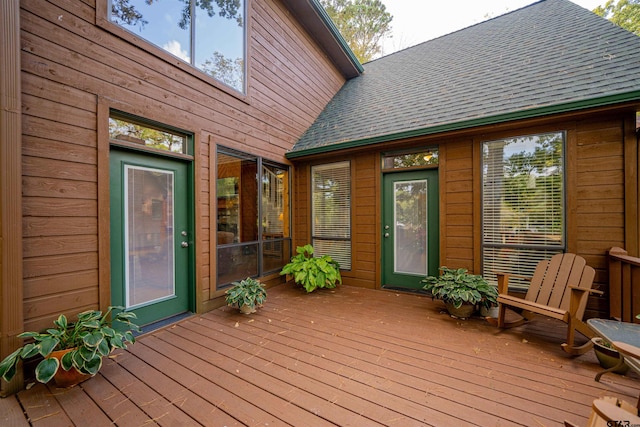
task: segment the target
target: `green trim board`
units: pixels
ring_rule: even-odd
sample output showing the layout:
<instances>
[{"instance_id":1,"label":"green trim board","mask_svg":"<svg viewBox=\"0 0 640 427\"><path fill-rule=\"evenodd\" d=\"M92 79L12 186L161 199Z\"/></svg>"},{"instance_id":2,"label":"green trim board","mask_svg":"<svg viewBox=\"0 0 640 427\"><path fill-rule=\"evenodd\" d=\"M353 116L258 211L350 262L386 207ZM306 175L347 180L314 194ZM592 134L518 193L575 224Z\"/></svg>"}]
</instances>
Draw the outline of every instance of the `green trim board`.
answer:
<instances>
[{"instance_id":1,"label":"green trim board","mask_svg":"<svg viewBox=\"0 0 640 427\"><path fill-rule=\"evenodd\" d=\"M640 91L631 92L578 101L523 110L485 117L444 124L406 131L355 140L334 143L316 147L288 152L285 156L289 159L299 158L312 155L332 152L345 149L361 147L381 143L453 131L469 129L482 126L504 123L512 121L542 117L551 115L607 106L629 102L640 101Z\"/></svg>"},{"instance_id":2,"label":"green trim board","mask_svg":"<svg viewBox=\"0 0 640 427\"><path fill-rule=\"evenodd\" d=\"M364 68L361 64L336 26L318 0L311 0L311 4L317 13L338 43L344 52L356 68L360 73L364 72Z\"/></svg>"}]
</instances>

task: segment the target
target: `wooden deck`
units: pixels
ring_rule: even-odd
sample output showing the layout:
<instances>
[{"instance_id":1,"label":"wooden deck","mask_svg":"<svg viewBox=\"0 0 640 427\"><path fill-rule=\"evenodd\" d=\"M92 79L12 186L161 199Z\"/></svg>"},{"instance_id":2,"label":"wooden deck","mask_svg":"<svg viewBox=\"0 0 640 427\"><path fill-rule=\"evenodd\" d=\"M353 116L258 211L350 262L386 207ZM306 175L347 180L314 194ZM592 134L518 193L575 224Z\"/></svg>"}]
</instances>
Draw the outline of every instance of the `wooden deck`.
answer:
<instances>
[{"instance_id":1,"label":"wooden deck","mask_svg":"<svg viewBox=\"0 0 640 427\"><path fill-rule=\"evenodd\" d=\"M480 319L459 320L444 314L442 302L415 295L346 287L307 294L290 284L270 289L266 305L254 315L246 316L226 307L142 336L137 343L108 361L97 376L67 391L39 384L12 397L0 400L0 426L150 426L195 426L270 425L314 426L335 425L372 426L474 425L481 426L558 426L566 419L583 426L586 422L593 399L608 394L635 402L640 388L638 378L607 374L597 384L593 377L600 369L592 352L570 359L560 348L565 324L542 317L514 330L500 331Z\"/></svg>"}]
</instances>

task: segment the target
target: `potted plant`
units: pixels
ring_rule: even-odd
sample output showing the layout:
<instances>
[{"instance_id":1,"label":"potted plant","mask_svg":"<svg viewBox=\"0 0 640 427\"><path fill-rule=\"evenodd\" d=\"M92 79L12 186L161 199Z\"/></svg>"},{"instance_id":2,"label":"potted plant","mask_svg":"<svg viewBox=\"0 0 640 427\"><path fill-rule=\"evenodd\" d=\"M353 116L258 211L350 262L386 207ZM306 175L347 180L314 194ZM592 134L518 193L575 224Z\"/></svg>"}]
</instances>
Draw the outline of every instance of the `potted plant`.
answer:
<instances>
[{"instance_id":1,"label":"potted plant","mask_svg":"<svg viewBox=\"0 0 640 427\"><path fill-rule=\"evenodd\" d=\"M422 287L431 293L432 298L442 299L450 314L457 317L466 318L471 316L475 310L476 304L482 304L488 307L492 305L497 305L497 301L498 293L496 287L489 284L482 276L470 274L466 268L450 269L443 266L439 269L441 273L439 276L429 276L421 281L426 284Z\"/></svg>"},{"instance_id":2,"label":"potted plant","mask_svg":"<svg viewBox=\"0 0 640 427\"><path fill-rule=\"evenodd\" d=\"M479 306L480 316L483 317L497 318L499 314L498 305L495 297L483 297L483 299L479 302Z\"/></svg>"},{"instance_id":3,"label":"potted plant","mask_svg":"<svg viewBox=\"0 0 640 427\"><path fill-rule=\"evenodd\" d=\"M16 374L19 361L37 357L45 358L38 363L35 369L36 380L45 384L53 379L59 387L70 387L96 374L102 366L102 358L117 348L126 348L126 344L135 342L134 332L140 332L139 327L131 321L136 318L136 313L121 311L114 315L113 310L124 310L124 307L110 306L104 314L96 309L79 313L77 321L69 323L65 315L60 315L54 322L54 327L42 332L23 332L17 337L34 339L9 355L0 364L0 377L9 382Z\"/></svg>"},{"instance_id":4,"label":"potted plant","mask_svg":"<svg viewBox=\"0 0 640 427\"><path fill-rule=\"evenodd\" d=\"M291 258L291 261L282 268L280 275L288 274L293 276L295 283L302 285L307 292L311 292L318 288L334 288L341 283L341 276L338 262L334 260L328 255L324 255L320 257L314 257L314 248L309 244L296 249L297 255Z\"/></svg>"},{"instance_id":5,"label":"potted plant","mask_svg":"<svg viewBox=\"0 0 640 427\"><path fill-rule=\"evenodd\" d=\"M232 283L232 287L226 291L226 303L230 306L237 306L243 314L255 313L255 306L261 306L266 299L267 294L265 288L258 280L248 277L247 278L239 282Z\"/></svg>"},{"instance_id":6,"label":"potted plant","mask_svg":"<svg viewBox=\"0 0 640 427\"><path fill-rule=\"evenodd\" d=\"M618 351L613 347L609 341L601 337L595 337L591 339L594 345L594 352L599 362L600 366L606 369L612 368L619 365L620 360L620 356ZM629 367L626 363L621 366L613 372L623 375L628 371Z\"/></svg>"}]
</instances>

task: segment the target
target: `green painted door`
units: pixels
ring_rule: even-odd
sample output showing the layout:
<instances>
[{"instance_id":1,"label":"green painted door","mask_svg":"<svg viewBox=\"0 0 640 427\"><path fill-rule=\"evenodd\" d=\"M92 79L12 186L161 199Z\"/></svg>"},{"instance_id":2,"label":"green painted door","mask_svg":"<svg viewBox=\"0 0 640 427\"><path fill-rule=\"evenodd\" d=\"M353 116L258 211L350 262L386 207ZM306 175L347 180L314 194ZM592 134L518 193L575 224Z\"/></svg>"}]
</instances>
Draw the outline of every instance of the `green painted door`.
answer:
<instances>
[{"instance_id":1,"label":"green painted door","mask_svg":"<svg viewBox=\"0 0 640 427\"><path fill-rule=\"evenodd\" d=\"M112 304L123 306L137 314L139 324L143 325L189 311L190 307L192 283L191 267L193 254L189 163L164 157L113 149L110 154L111 204L111 292Z\"/></svg>"},{"instance_id":2,"label":"green painted door","mask_svg":"<svg viewBox=\"0 0 640 427\"><path fill-rule=\"evenodd\" d=\"M439 247L438 169L388 173L383 175L382 257L382 286L386 288L417 289L422 287L421 280L428 275L438 275Z\"/></svg>"}]
</instances>

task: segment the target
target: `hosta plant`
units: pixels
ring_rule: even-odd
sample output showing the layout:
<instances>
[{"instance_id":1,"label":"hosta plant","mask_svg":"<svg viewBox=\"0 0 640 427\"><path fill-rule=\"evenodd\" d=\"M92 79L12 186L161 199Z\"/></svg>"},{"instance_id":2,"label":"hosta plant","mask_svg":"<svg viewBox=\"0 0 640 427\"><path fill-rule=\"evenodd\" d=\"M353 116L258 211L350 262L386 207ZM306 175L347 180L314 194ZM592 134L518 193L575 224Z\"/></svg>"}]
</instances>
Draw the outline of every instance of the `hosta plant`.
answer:
<instances>
[{"instance_id":1,"label":"hosta plant","mask_svg":"<svg viewBox=\"0 0 640 427\"><path fill-rule=\"evenodd\" d=\"M488 307L492 305L497 305L498 292L496 287L490 284L481 276L468 273L466 268L450 269L444 266L439 268L441 273L439 276L429 276L422 280L424 284L423 288L431 293L432 297L453 304L454 308L459 308L465 303L474 305L480 303Z\"/></svg>"},{"instance_id":2,"label":"hosta plant","mask_svg":"<svg viewBox=\"0 0 640 427\"><path fill-rule=\"evenodd\" d=\"M127 343L135 343L133 332L140 332L139 328L133 321L136 317L135 313L120 311L114 314L112 310L123 310L123 307L111 306L104 314L97 310L91 310L79 313L77 321L72 323L68 321L65 315L60 315L54 322L54 327L41 332L23 332L18 337L32 340L9 355L0 364L0 375L4 380L9 381L15 376L19 361L37 357L44 357L35 368L36 380L43 383L49 382L60 368L68 372L73 368L87 375L95 375L102 366L102 358L108 355L117 348L126 348ZM53 357L49 357L53 351L72 349L59 360Z\"/></svg>"},{"instance_id":3,"label":"hosta plant","mask_svg":"<svg viewBox=\"0 0 640 427\"><path fill-rule=\"evenodd\" d=\"M256 306L260 306L266 301L267 293L263 285L258 280L248 277L247 278L239 282L232 283L232 287L226 291L226 303L230 306L235 306L241 310L244 313L248 314L254 312Z\"/></svg>"},{"instance_id":4,"label":"hosta plant","mask_svg":"<svg viewBox=\"0 0 640 427\"><path fill-rule=\"evenodd\" d=\"M280 275L287 274L293 276L294 281L304 287L307 292L311 292L318 288L333 288L342 283L338 262L334 260L328 255L324 255L320 257L314 257L314 248L309 244L296 249L297 255L291 258L291 261L282 268Z\"/></svg>"}]
</instances>

